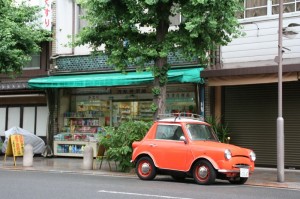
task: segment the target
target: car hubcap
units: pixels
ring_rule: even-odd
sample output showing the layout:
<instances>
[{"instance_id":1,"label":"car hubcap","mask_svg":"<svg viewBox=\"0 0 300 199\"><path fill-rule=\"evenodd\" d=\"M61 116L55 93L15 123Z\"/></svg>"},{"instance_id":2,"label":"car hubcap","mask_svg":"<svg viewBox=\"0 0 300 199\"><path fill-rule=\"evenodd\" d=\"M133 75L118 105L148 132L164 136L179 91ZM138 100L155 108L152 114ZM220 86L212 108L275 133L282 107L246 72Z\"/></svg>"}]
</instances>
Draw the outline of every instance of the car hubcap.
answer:
<instances>
[{"instance_id":1,"label":"car hubcap","mask_svg":"<svg viewBox=\"0 0 300 199\"><path fill-rule=\"evenodd\" d=\"M141 167L141 170L143 174L147 174L150 170L151 167L150 166L148 163L143 163Z\"/></svg>"},{"instance_id":2,"label":"car hubcap","mask_svg":"<svg viewBox=\"0 0 300 199\"><path fill-rule=\"evenodd\" d=\"M198 176L203 179L204 178L206 178L208 174L208 170L205 166L201 166L200 168L199 166L198 172Z\"/></svg>"}]
</instances>

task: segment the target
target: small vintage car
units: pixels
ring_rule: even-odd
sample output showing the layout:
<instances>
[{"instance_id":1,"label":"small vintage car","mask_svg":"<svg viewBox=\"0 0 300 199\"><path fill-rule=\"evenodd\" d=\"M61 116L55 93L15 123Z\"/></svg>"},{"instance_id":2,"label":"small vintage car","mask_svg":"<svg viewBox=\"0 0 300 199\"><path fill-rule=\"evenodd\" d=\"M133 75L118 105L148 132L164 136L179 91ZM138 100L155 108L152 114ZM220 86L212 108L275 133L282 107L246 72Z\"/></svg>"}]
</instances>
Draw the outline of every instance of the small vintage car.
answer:
<instances>
[{"instance_id":1,"label":"small vintage car","mask_svg":"<svg viewBox=\"0 0 300 199\"><path fill-rule=\"evenodd\" d=\"M181 181L188 177L193 177L196 183L206 185L214 183L216 179L228 180L231 184L244 184L254 170L254 164L256 156L252 150L225 143L221 143L218 139L210 124L206 123L203 118L193 114L189 114L188 117L182 116L183 114L176 115L156 120L145 136L141 141L136 141L132 143L133 151L131 162L135 163L136 172L139 178L143 180L153 180L157 174L164 174L171 175L173 179Z\"/></svg>"}]
</instances>

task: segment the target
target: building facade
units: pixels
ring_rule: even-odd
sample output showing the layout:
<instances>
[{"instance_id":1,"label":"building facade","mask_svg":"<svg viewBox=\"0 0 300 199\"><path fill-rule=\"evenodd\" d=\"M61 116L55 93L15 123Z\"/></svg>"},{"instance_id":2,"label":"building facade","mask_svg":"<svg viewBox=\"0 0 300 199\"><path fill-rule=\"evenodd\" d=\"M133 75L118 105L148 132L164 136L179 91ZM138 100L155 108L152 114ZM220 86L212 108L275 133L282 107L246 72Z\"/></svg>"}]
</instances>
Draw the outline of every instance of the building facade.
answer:
<instances>
[{"instance_id":1,"label":"building facade","mask_svg":"<svg viewBox=\"0 0 300 199\"><path fill-rule=\"evenodd\" d=\"M51 60L52 66L49 71L49 75L39 78L34 78L29 81L30 88L41 90L45 90L48 95L48 105L50 113L49 120L51 134L49 138L53 144L54 155L71 156L82 156L82 146L89 144L94 147L94 157L97 150L95 134L102 131L104 126L117 126L123 121L130 118L140 120L153 121L153 111L151 107L153 100L153 96L151 90L153 82L153 77L151 72L143 72L139 73L135 71L135 67L129 68L127 74L122 74L106 64L106 56L98 57L92 56L88 46L82 46L72 47L67 44L71 42L70 37L75 36L85 24L86 22L79 17L85 12L76 1L66 0L61 1L53 1L52 6L55 11L53 11L53 28L55 39L53 43L53 47ZM203 82L200 76L201 68L196 59L195 61L177 60L174 56L170 55L168 61L172 66L168 73L167 98L166 109L167 113L176 112L190 112L200 114L204 112L203 108L204 92Z\"/></svg>"},{"instance_id":2,"label":"building facade","mask_svg":"<svg viewBox=\"0 0 300 199\"><path fill-rule=\"evenodd\" d=\"M41 44L41 52L32 56L31 62L23 66L23 73L19 76L14 78L4 74L0 75L0 136L4 139L4 131L5 131L13 127L19 127L23 128L47 141L48 125L48 117L49 113L47 103L47 95L45 90L38 90L29 88L28 84L28 80L35 77L41 77L46 76L50 67L51 46L51 42L45 42ZM41 14L41 21L43 21L43 28L51 31L50 16L45 14L45 9L48 9L50 15L51 7L51 1L38 1L37 0L29 2L29 4L42 6L44 9ZM44 5L48 2L50 5Z\"/></svg>"},{"instance_id":3,"label":"building facade","mask_svg":"<svg viewBox=\"0 0 300 199\"><path fill-rule=\"evenodd\" d=\"M231 143L237 144L245 147L252 148L257 154L257 165L276 166L277 155L276 144L276 123L278 112L278 64L276 61L278 54L278 15L279 9L278 7L279 1L265 0L263 1L245 1L245 10L240 16L240 21L245 35L232 41L228 46L222 46L217 54L215 64L211 66L201 73L201 77L205 78L207 87L206 104L211 105L206 110L206 114L210 114L222 118L222 122L228 125L230 131ZM298 132L300 115L297 110L300 106L299 78L300 64L300 35L296 33L293 38L283 37L283 93L283 117L285 121L284 127L285 141L285 165L289 168L300 168L300 160L299 151L300 135ZM300 2L297 0L284 1L283 20L283 27L293 26L293 32L298 33L300 30L300 26L298 26L300 19Z\"/></svg>"}]
</instances>

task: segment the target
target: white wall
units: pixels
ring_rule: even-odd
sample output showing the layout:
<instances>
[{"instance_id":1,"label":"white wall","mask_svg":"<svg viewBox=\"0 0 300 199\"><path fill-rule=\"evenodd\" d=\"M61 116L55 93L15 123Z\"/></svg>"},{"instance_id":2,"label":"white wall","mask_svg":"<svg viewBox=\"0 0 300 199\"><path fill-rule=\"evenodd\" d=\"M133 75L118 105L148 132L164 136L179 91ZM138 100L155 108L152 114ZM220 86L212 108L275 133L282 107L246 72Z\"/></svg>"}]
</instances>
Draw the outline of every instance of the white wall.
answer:
<instances>
[{"instance_id":1,"label":"white wall","mask_svg":"<svg viewBox=\"0 0 300 199\"><path fill-rule=\"evenodd\" d=\"M223 64L223 68L251 67L260 66L277 65L274 61L275 56L277 56L278 52L278 15L277 18L268 19L262 20L257 20L253 22L248 22L243 25L244 29L245 36L235 39L227 46L221 47L221 61ZM283 46L290 49L290 51L285 50L285 53L283 54L284 64L292 64L300 62L300 33L294 39L290 39L283 37ZM283 27L287 27L288 24L293 23L300 23L300 14L292 16L283 19ZM300 26L296 28L300 32Z\"/></svg>"},{"instance_id":2,"label":"white wall","mask_svg":"<svg viewBox=\"0 0 300 199\"><path fill-rule=\"evenodd\" d=\"M72 48L69 46L67 46L70 41L72 41L67 37L72 35L72 28L73 22L72 18L73 14L73 0L57 0L56 3L56 39L56 54L68 54L72 53Z\"/></svg>"},{"instance_id":3,"label":"white wall","mask_svg":"<svg viewBox=\"0 0 300 199\"><path fill-rule=\"evenodd\" d=\"M90 54L91 49L88 46L88 45L76 47L72 49L73 48L67 44L72 41L71 37L73 34L77 34L78 24L78 9L76 5L76 1L74 0L57 0L56 3L56 50L55 54L63 55L70 54L79 55L83 55Z\"/></svg>"},{"instance_id":4,"label":"white wall","mask_svg":"<svg viewBox=\"0 0 300 199\"><path fill-rule=\"evenodd\" d=\"M33 133L35 129L35 107L24 107L23 114L23 129L29 130L28 131Z\"/></svg>"},{"instance_id":5,"label":"white wall","mask_svg":"<svg viewBox=\"0 0 300 199\"><path fill-rule=\"evenodd\" d=\"M37 109L37 113L36 130L36 135L39 136L47 136L48 122L48 118L49 112L48 107L44 106L38 106Z\"/></svg>"},{"instance_id":6,"label":"white wall","mask_svg":"<svg viewBox=\"0 0 300 199\"><path fill-rule=\"evenodd\" d=\"M6 108L0 108L0 136L4 136L5 127L6 115Z\"/></svg>"},{"instance_id":7,"label":"white wall","mask_svg":"<svg viewBox=\"0 0 300 199\"><path fill-rule=\"evenodd\" d=\"M12 128L13 127L19 127L20 125L20 107L12 107L8 108L8 129Z\"/></svg>"}]
</instances>

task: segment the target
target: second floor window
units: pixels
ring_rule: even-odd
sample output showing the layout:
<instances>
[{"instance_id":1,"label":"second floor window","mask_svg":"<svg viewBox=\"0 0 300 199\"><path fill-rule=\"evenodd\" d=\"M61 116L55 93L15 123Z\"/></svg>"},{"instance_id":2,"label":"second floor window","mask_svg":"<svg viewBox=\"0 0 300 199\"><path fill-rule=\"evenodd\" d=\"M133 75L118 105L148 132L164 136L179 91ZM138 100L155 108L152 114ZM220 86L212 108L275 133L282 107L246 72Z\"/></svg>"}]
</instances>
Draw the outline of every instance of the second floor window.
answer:
<instances>
[{"instance_id":1,"label":"second floor window","mask_svg":"<svg viewBox=\"0 0 300 199\"><path fill-rule=\"evenodd\" d=\"M41 66L41 58L40 53L39 53L32 55L32 57L31 61L24 66L24 69L39 69Z\"/></svg>"},{"instance_id":2,"label":"second floor window","mask_svg":"<svg viewBox=\"0 0 300 199\"><path fill-rule=\"evenodd\" d=\"M85 27L87 26L87 20L82 18L84 15L85 17L86 12L85 11L80 4L77 5L78 7L77 23L78 21L77 25L78 24L77 32L81 32L79 31L81 30Z\"/></svg>"},{"instance_id":3,"label":"second floor window","mask_svg":"<svg viewBox=\"0 0 300 199\"><path fill-rule=\"evenodd\" d=\"M283 0L283 13L287 13L300 11L300 0ZM279 12L279 0L272 0L272 14L278 14Z\"/></svg>"},{"instance_id":4,"label":"second floor window","mask_svg":"<svg viewBox=\"0 0 300 199\"><path fill-rule=\"evenodd\" d=\"M244 18L251 18L255 17L266 16L275 15L279 13L279 0L244 0L244 12L239 15L239 18L243 19ZM300 0L283 0L283 12L286 13L296 12L300 12Z\"/></svg>"}]
</instances>

